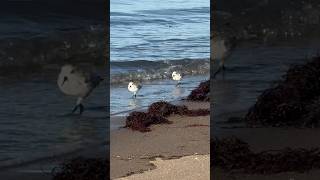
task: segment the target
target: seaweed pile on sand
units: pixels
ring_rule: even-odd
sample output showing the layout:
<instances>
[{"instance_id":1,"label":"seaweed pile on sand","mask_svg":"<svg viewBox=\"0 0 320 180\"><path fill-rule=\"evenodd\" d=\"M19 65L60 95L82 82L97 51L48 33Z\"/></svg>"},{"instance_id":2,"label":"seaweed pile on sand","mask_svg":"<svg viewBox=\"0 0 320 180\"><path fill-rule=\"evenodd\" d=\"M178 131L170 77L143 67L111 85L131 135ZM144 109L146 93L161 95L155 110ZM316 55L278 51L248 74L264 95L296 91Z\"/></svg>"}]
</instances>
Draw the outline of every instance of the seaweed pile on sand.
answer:
<instances>
[{"instance_id":1,"label":"seaweed pile on sand","mask_svg":"<svg viewBox=\"0 0 320 180\"><path fill-rule=\"evenodd\" d=\"M109 178L109 160L105 159L93 158L88 159L80 157L76 158L71 160L71 161L63 163L60 167L53 169L52 176L53 174L53 180L104 180L108 178Z\"/></svg>"},{"instance_id":2,"label":"seaweed pile on sand","mask_svg":"<svg viewBox=\"0 0 320 180\"><path fill-rule=\"evenodd\" d=\"M187 98L187 100L196 101L210 101L210 80L208 80L204 82L201 82L197 88L193 90L192 91Z\"/></svg>"},{"instance_id":3,"label":"seaweed pile on sand","mask_svg":"<svg viewBox=\"0 0 320 180\"><path fill-rule=\"evenodd\" d=\"M169 124L173 123L166 118L167 117L173 114L179 115L194 116L202 116L209 115L210 111L206 109L190 110L185 106L177 106L164 101L159 101L161 102L157 102L150 105L147 112L134 112L130 113L128 117L126 119L126 123L125 128L131 128L132 130L136 130L142 132L146 132L151 131L149 127L153 124Z\"/></svg>"},{"instance_id":4,"label":"seaweed pile on sand","mask_svg":"<svg viewBox=\"0 0 320 180\"><path fill-rule=\"evenodd\" d=\"M314 168L320 168L320 148L306 149L301 148L297 149L286 148L279 150L273 150L260 152L256 153L251 151L248 144L234 137L229 137L221 139L214 138L216 139L211 140L212 153L211 164L212 168L220 168L227 171L232 171L255 174L267 174L285 172L293 171L296 172L304 172L310 170Z\"/></svg>"},{"instance_id":5,"label":"seaweed pile on sand","mask_svg":"<svg viewBox=\"0 0 320 180\"><path fill-rule=\"evenodd\" d=\"M316 57L304 65L298 65L293 67L288 70L283 80L274 87L266 90L259 96L255 105L251 108L249 110L245 118L246 122L251 126L255 125L274 126L285 126L308 127L314 127L318 126L320 118L320 96L320 57Z\"/></svg>"}]
</instances>

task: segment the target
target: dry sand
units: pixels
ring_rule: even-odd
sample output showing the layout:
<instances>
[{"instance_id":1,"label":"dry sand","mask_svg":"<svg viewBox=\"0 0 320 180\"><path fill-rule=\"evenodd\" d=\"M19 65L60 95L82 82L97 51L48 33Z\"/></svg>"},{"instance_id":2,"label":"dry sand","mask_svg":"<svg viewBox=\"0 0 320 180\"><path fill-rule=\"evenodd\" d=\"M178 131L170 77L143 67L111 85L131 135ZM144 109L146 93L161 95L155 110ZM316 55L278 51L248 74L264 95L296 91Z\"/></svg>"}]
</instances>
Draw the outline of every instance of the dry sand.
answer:
<instances>
[{"instance_id":1,"label":"dry sand","mask_svg":"<svg viewBox=\"0 0 320 180\"><path fill-rule=\"evenodd\" d=\"M210 152L210 116L191 117L174 115L169 117L169 120L174 122L171 124L151 125L151 132L143 133L137 131L133 131L129 129L123 129L111 131L110 144L111 161L110 166L111 179L123 177L130 175L134 173L139 173L156 168L157 167L149 162L153 160L157 157L161 157L164 159L174 158L191 155L208 155ZM183 104L187 105L189 109L209 108L209 103L199 103L183 102ZM114 120L122 120L126 117L110 117ZM205 173L202 177L206 177ZM194 125L201 125L199 126L192 126Z\"/></svg>"},{"instance_id":2,"label":"dry sand","mask_svg":"<svg viewBox=\"0 0 320 180\"><path fill-rule=\"evenodd\" d=\"M163 160L160 158L155 158L157 160L149 162L155 165L156 169L140 174L135 174L127 177L116 179L119 180L147 180L145 179L152 180L210 180L210 155L193 155L191 156L186 156L179 159L167 160Z\"/></svg>"}]
</instances>

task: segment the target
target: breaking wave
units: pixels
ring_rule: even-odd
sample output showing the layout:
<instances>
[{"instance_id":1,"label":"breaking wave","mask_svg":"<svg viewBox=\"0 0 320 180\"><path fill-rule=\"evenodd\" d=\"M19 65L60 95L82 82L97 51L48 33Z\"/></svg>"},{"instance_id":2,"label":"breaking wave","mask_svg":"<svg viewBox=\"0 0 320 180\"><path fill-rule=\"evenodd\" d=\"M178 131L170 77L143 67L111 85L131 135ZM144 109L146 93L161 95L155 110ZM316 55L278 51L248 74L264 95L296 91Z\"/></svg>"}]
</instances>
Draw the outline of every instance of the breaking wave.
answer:
<instances>
[{"instance_id":1,"label":"breaking wave","mask_svg":"<svg viewBox=\"0 0 320 180\"><path fill-rule=\"evenodd\" d=\"M171 60L151 61L145 60L131 61L111 62L111 72L110 83L113 84L126 83L131 80L142 81L148 81L160 79L164 79L171 78L171 73L176 70L184 75L192 75L209 74L210 70L210 63L209 59L182 59L180 60Z\"/></svg>"}]
</instances>

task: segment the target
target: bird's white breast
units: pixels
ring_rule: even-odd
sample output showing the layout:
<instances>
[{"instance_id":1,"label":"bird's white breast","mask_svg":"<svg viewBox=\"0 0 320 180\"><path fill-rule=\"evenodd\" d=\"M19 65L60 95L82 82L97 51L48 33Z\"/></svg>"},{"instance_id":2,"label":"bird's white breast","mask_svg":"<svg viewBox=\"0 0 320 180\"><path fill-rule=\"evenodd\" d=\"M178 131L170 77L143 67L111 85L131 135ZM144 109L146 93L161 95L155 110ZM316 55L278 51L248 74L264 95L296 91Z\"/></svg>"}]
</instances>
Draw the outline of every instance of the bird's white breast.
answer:
<instances>
[{"instance_id":1,"label":"bird's white breast","mask_svg":"<svg viewBox=\"0 0 320 180\"><path fill-rule=\"evenodd\" d=\"M180 78L182 78L180 74L173 74L172 76L173 80L178 81L182 79Z\"/></svg>"},{"instance_id":2,"label":"bird's white breast","mask_svg":"<svg viewBox=\"0 0 320 180\"><path fill-rule=\"evenodd\" d=\"M79 72L75 72L71 73L69 72L61 71L58 77L58 78L57 82L59 87L62 92L68 95L76 96L80 96L80 97L84 96L89 92L89 88L85 77L83 73ZM64 82L65 77L67 77L67 80Z\"/></svg>"}]
</instances>

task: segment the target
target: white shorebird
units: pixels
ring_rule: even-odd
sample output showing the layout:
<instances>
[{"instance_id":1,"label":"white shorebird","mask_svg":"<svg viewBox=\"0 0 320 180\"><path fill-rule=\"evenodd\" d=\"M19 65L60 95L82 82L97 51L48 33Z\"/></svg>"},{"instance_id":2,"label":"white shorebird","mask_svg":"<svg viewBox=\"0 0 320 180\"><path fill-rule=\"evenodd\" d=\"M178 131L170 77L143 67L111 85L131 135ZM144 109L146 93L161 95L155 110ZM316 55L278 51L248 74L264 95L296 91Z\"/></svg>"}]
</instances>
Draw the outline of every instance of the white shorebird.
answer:
<instances>
[{"instance_id":1,"label":"white shorebird","mask_svg":"<svg viewBox=\"0 0 320 180\"><path fill-rule=\"evenodd\" d=\"M142 85L140 83L134 82L130 81L132 82L129 82L128 86L128 90L131 92L133 92L133 97L135 97L136 99L136 95L138 91L142 88Z\"/></svg>"},{"instance_id":2,"label":"white shorebird","mask_svg":"<svg viewBox=\"0 0 320 180\"><path fill-rule=\"evenodd\" d=\"M82 102L85 98L89 96L93 89L99 85L99 84L103 79L99 76L95 74L91 73L92 74L86 74L82 71L76 67L72 65L64 65L61 69L57 82L58 86L60 89L64 94L77 97L77 101L75 106L71 113L74 113L79 107L80 109L80 114L82 114L84 107L82 104Z\"/></svg>"},{"instance_id":3,"label":"white shorebird","mask_svg":"<svg viewBox=\"0 0 320 180\"><path fill-rule=\"evenodd\" d=\"M215 64L216 60L219 59L220 61L220 62L219 66L217 70L213 75L213 79L221 70L224 71L225 69L225 61L231 54L236 45L236 39L237 38L233 37L229 39L224 39L216 37L212 40L211 41L212 44L211 49L211 55L213 60L213 64Z\"/></svg>"},{"instance_id":4,"label":"white shorebird","mask_svg":"<svg viewBox=\"0 0 320 180\"><path fill-rule=\"evenodd\" d=\"M179 73L175 71L173 71L172 74L172 78L174 81L178 81L177 84L177 86L180 82L182 78L182 75Z\"/></svg>"}]
</instances>

